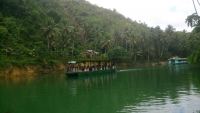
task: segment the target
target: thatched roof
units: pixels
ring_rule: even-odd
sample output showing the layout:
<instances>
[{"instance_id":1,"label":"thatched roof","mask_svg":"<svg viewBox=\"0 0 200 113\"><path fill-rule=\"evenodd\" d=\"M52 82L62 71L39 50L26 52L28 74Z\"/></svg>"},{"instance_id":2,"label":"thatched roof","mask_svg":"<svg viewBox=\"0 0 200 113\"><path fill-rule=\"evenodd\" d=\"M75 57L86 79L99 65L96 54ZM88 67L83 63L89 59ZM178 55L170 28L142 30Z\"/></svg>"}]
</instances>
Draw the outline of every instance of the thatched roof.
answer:
<instances>
[{"instance_id":1,"label":"thatched roof","mask_svg":"<svg viewBox=\"0 0 200 113\"><path fill-rule=\"evenodd\" d=\"M181 57L175 56L170 58L168 59L179 59Z\"/></svg>"},{"instance_id":2,"label":"thatched roof","mask_svg":"<svg viewBox=\"0 0 200 113\"><path fill-rule=\"evenodd\" d=\"M169 60L174 60L177 59L175 60L179 59L177 60L184 59L188 59L186 58L181 58L177 56L175 56L168 59Z\"/></svg>"},{"instance_id":3,"label":"thatched roof","mask_svg":"<svg viewBox=\"0 0 200 113\"><path fill-rule=\"evenodd\" d=\"M80 54L93 54L98 55L100 53L93 50L87 50L84 52Z\"/></svg>"}]
</instances>

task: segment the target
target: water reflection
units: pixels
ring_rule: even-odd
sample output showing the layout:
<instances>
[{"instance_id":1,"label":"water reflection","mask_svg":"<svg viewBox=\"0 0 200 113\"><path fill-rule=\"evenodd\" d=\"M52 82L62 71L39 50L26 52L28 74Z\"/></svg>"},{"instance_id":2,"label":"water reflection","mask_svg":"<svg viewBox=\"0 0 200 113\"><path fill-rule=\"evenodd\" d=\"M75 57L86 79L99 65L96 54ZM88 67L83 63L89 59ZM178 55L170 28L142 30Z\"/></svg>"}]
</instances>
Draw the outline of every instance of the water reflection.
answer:
<instances>
[{"instance_id":1,"label":"water reflection","mask_svg":"<svg viewBox=\"0 0 200 113\"><path fill-rule=\"evenodd\" d=\"M169 66L170 74L173 75L179 75L183 73L184 72L185 73L186 71L186 74L189 70L189 68L188 64L184 64L180 65L175 65ZM184 70L184 71L183 72L183 70Z\"/></svg>"},{"instance_id":2,"label":"water reflection","mask_svg":"<svg viewBox=\"0 0 200 113\"><path fill-rule=\"evenodd\" d=\"M85 77L75 78L66 78L66 83L67 81L68 88L71 93L71 94L76 95L78 92L78 88L84 89L83 88L86 90L91 90L92 88L96 88L100 86L102 87L107 86L107 87L111 86L116 82L117 78L117 73L112 73L114 74L110 74L106 75L107 74L101 75L93 75Z\"/></svg>"},{"instance_id":3,"label":"water reflection","mask_svg":"<svg viewBox=\"0 0 200 113\"><path fill-rule=\"evenodd\" d=\"M65 73L48 75L40 75L28 78L20 77L22 78L10 78L0 79L0 113L4 113L8 111L15 113L21 113L25 112L32 113L42 112L55 113L105 113L124 112L122 113L141 112L176 113L187 113L198 112L200 104L200 73L199 68L187 65L180 65L182 66L144 67L124 70L118 73L95 75L79 78L72 79L66 78Z\"/></svg>"},{"instance_id":4,"label":"water reflection","mask_svg":"<svg viewBox=\"0 0 200 113\"><path fill-rule=\"evenodd\" d=\"M199 83L194 83L193 80L198 81L200 77L199 76L199 72L192 70L193 73L198 73L198 75L194 74L191 74L191 68L190 70L188 66L183 65L179 65L179 66L156 68L148 68L146 73L138 71L136 72L132 72L132 76L134 75L133 79L134 78L138 78L136 79L141 82L133 81L131 84L131 81L128 87L134 87L129 90L133 93L137 91L137 99L125 105L122 110L118 111L119 112L123 112L127 113L134 112L150 112L154 113L157 112L188 113L199 111L200 109L198 106L200 106L200 96L199 87L194 87L197 85L196 84L200 85L200 81L197 82ZM139 87L135 87L133 86L141 86Z\"/></svg>"}]
</instances>

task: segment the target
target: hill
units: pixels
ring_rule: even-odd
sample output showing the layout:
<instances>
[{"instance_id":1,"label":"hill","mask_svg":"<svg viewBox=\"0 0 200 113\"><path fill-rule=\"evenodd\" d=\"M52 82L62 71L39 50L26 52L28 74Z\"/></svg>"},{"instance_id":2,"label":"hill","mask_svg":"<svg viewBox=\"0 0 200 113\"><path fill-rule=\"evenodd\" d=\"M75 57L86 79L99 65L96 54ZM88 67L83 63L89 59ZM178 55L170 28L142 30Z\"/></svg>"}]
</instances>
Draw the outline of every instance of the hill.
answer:
<instances>
[{"instance_id":1,"label":"hill","mask_svg":"<svg viewBox=\"0 0 200 113\"><path fill-rule=\"evenodd\" d=\"M129 54L126 59L131 59L135 61L156 61L165 60L173 56L186 57L191 53L193 41L189 40L190 36L186 31L180 32L176 32L174 27L170 25L166 26L166 30L161 30L159 26L154 28L150 27L145 23L139 22L126 18L115 10L105 9L92 4L84 0L0 0L0 57L1 58L0 65L4 67L6 65L19 65L32 64L49 65L57 61L65 62L70 59L81 59L90 58L92 55L83 54L79 54L87 50L94 50L100 52L100 56L95 57L99 59L105 59L110 57L106 53L114 48L114 47L119 46L123 47Z\"/></svg>"}]
</instances>

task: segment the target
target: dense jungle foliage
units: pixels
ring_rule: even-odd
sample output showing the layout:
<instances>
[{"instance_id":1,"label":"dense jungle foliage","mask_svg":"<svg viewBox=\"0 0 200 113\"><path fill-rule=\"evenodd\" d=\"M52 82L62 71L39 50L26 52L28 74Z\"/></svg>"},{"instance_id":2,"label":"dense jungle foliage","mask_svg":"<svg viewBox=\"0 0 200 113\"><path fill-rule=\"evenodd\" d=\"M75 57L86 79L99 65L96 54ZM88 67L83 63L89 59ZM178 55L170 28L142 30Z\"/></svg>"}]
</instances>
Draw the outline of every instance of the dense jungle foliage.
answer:
<instances>
[{"instance_id":1,"label":"dense jungle foliage","mask_svg":"<svg viewBox=\"0 0 200 113\"><path fill-rule=\"evenodd\" d=\"M194 7L196 11L196 13L192 13L194 14L188 16L186 19L186 21L188 25L189 26L194 28L191 34L191 38L192 36L191 41L192 39L194 43L193 43L194 45L193 46L194 50L190 56L189 55L189 59L190 63L196 64L200 64L200 29L199 25L200 27L200 23L199 19L200 21L200 16L198 16L198 15L195 4L194 5L194 1L193 0Z\"/></svg>"},{"instance_id":2,"label":"dense jungle foliage","mask_svg":"<svg viewBox=\"0 0 200 113\"><path fill-rule=\"evenodd\" d=\"M122 54L119 59L123 58L124 61L129 60L136 61L165 61L172 56L187 57L197 50L199 46L200 40L199 42L200 34L198 33L187 33L185 30L181 31L176 31L172 25L169 25L163 30L158 26L154 28L149 26L143 22L139 22L126 18L115 10L105 9L91 4L84 0L0 0L0 65L4 66L8 64L20 65L29 64L50 64L57 60L63 62L72 59L82 59L91 58L102 59L113 58L113 54L107 54L107 52L116 53L116 46ZM99 55L90 55L82 53L87 50L94 50L100 53Z\"/></svg>"}]
</instances>

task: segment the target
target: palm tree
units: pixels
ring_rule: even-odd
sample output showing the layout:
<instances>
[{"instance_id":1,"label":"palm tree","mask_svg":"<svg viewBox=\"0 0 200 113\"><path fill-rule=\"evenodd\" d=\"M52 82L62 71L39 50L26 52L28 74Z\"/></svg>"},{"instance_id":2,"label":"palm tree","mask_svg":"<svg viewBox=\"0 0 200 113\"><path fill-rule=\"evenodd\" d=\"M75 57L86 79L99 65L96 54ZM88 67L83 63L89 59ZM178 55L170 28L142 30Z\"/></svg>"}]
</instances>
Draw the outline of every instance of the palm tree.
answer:
<instances>
[{"instance_id":1,"label":"palm tree","mask_svg":"<svg viewBox=\"0 0 200 113\"><path fill-rule=\"evenodd\" d=\"M197 24L200 17L195 13L194 13L191 15L187 16L186 20L184 21L186 22L188 26L193 27L194 27L195 24Z\"/></svg>"},{"instance_id":2,"label":"palm tree","mask_svg":"<svg viewBox=\"0 0 200 113\"><path fill-rule=\"evenodd\" d=\"M99 38L103 35L102 34L104 31L101 30L100 27L97 26L94 28L95 32L94 30L95 40L95 50L96 52L96 48L98 39Z\"/></svg>"},{"instance_id":3,"label":"palm tree","mask_svg":"<svg viewBox=\"0 0 200 113\"><path fill-rule=\"evenodd\" d=\"M88 50L87 49L86 44L87 46L87 41L86 37L87 39L87 34L85 29L81 28L80 27L79 32L81 35L83 39L81 40L83 43L84 51Z\"/></svg>"},{"instance_id":4,"label":"palm tree","mask_svg":"<svg viewBox=\"0 0 200 113\"><path fill-rule=\"evenodd\" d=\"M65 25L61 30L60 33L61 31L62 39L62 44L63 42L62 47L63 51L67 51L65 50L67 49L63 49L67 46L68 43L69 45L71 35L73 32L74 27L72 26ZM66 52L62 52L64 53ZM64 54L63 55L64 57Z\"/></svg>"},{"instance_id":5,"label":"palm tree","mask_svg":"<svg viewBox=\"0 0 200 113\"><path fill-rule=\"evenodd\" d=\"M56 37L59 35L59 29L57 28L57 24L54 23L54 20L48 20L45 24L45 25L42 29L41 27L42 33L42 37L44 37L47 41L48 45L48 49L49 51L51 41Z\"/></svg>"},{"instance_id":6,"label":"palm tree","mask_svg":"<svg viewBox=\"0 0 200 113\"><path fill-rule=\"evenodd\" d=\"M82 41L84 42L84 51L88 50L87 49L87 43L89 39L88 38L89 32L90 34L90 28L88 23L86 22L81 24L81 28L79 30L82 35L82 39L83 37Z\"/></svg>"},{"instance_id":7,"label":"palm tree","mask_svg":"<svg viewBox=\"0 0 200 113\"><path fill-rule=\"evenodd\" d=\"M69 48L71 48L72 57L74 53L75 44L74 44L77 39L77 37L79 34L79 33L75 27L73 26L69 26L65 25L67 26L63 27L64 28L60 31L64 34L62 34L64 38L68 38L66 39L69 44Z\"/></svg>"},{"instance_id":8,"label":"palm tree","mask_svg":"<svg viewBox=\"0 0 200 113\"><path fill-rule=\"evenodd\" d=\"M114 30L112 34L112 35L114 39L114 45L117 46L118 46L119 41L120 37L120 33L118 31Z\"/></svg>"},{"instance_id":9,"label":"palm tree","mask_svg":"<svg viewBox=\"0 0 200 113\"><path fill-rule=\"evenodd\" d=\"M155 38L156 42L155 47L157 49L157 53L156 51L157 55L155 56L159 56L155 59L159 59L161 55L163 49L164 43L163 44L161 40L163 39L163 34L164 34L162 30L161 30L159 26L158 26L156 27L155 28Z\"/></svg>"},{"instance_id":10,"label":"palm tree","mask_svg":"<svg viewBox=\"0 0 200 113\"><path fill-rule=\"evenodd\" d=\"M126 49L127 51L127 46L128 40L130 37L130 30L131 32L130 28L126 27L124 30L123 34L125 34L123 36L125 37L123 37L126 45Z\"/></svg>"},{"instance_id":11,"label":"palm tree","mask_svg":"<svg viewBox=\"0 0 200 113\"><path fill-rule=\"evenodd\" d=\"M75 27L71 33L72 33L70 40L71 38L72 42L72 58L74 54L75 42L76 40L77 42L77 37L80 36L80 33Z\"/></svg>"},{"instance_id":12,"label":"palm tree","mask_svg":"<svg viewBox=\"0 0 200 113\"><path fill-rule=\"evenodd\" d=\"M63 27L62 28L60 31L62 37L62 41L65 42L67 38L67 37L69 34L68 25L66 25Z\"/></svg>"},{"instance_id":13,"label":"palm tree","mask_svg":"<svg viewBox=\"0 0 200 113\"><path fill-rule=\"evenodd\" d=\"M186 22L188 26L194 27L195 26L193 25L198 26L197 24L199 23L200 17L199 18L198 13L195 5L194 0L192 0L193 2L194 8L196 13L194 13L191 15L190 15L187 17L185 22ZM196 26L194 30L198 32L198 30ZM199 1L197 0L198 4L200 5Z\"/></svg>"},{"instance_id":14,"label":"palm tree","mask_svg":"<svg viewBox=\"0 0 200 113\"><path fill-rule=\"evenodd\" d=\"M129 39L128 43L129 41L130 49L131 54L133 52L133 48L137 43L135 38L134 35Z\"/></svg>"},{"instance_id":15,"label":"palm tree","mask_svg":"<svg viewBox=\"0 0 200 113\"><path fill-rule=\"evenodd\" d=\"M166 29L165 30L166 39L167 43L167 52L171 41L173 38L174 33L175 29L175 27L174 29L172 25L168 25Z\"/></svg>"},{"instance_id":16,"label":"palm tree","mask_svg":"<svg viewBox=\"0 0 200 113\"><path fill-rule=\"evenodd\" d=\"M114 48L114 39L109 36L105 37L103 37L100 42L101 46L102 44L101 48L105 48L105 53L111 49L113 46Z\"/></svg>"}]
</instances>

